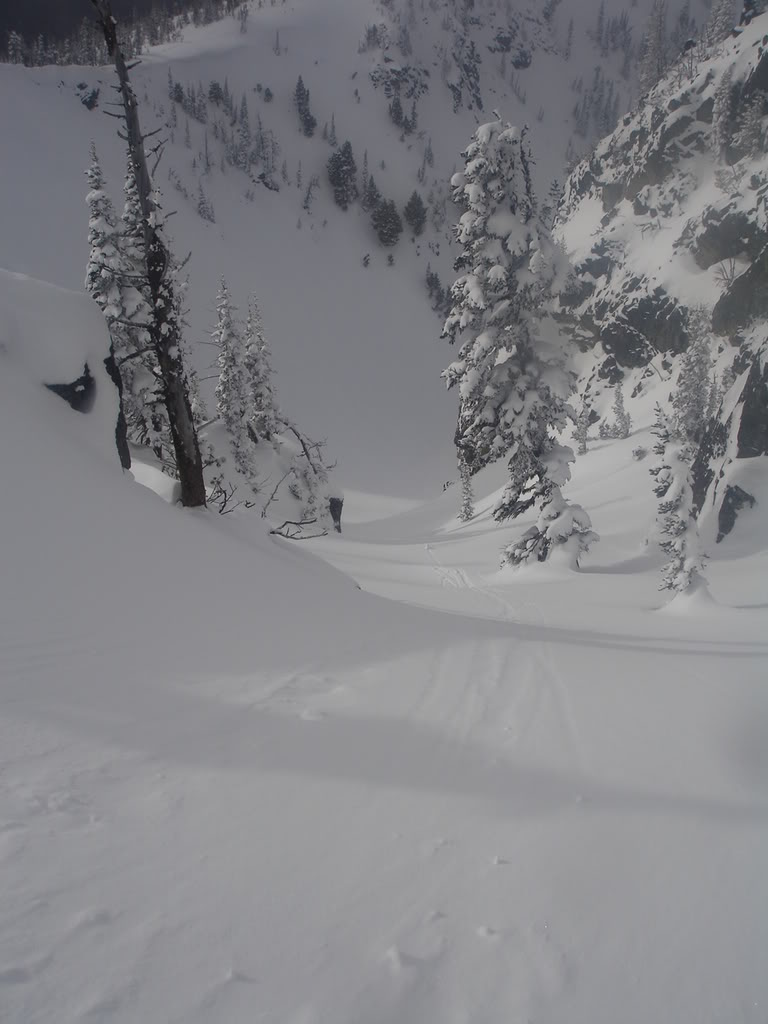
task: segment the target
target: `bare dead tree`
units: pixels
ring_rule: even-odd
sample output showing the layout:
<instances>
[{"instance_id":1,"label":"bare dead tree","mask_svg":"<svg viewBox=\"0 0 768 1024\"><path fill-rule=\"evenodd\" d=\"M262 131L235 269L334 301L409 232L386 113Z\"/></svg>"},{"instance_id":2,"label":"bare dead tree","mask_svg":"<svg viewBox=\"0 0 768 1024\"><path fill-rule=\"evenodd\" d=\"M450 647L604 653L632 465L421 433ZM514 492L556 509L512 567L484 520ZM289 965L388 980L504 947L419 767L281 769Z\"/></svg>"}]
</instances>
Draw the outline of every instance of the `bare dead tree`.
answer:
<instances>
[{"instance_id":1,"label":"bare dead tree","mask_svg":"<svg viewBox=\"0 0 768 1024\"><path fill-rule=\"evenodd\" d=\"M135 180L142 217L146 279L151 298L152 317L148 329L161 372L164 401L167 410L181 490L181 503L188 507L205 506L206 499L202 459L193 419L182 355L183 347L181 318L173 281L171 252L163 237L161 217L154 195L144 144L138 113L138 102L129 78L129 70L117 38L117 24L111 12L110 0L91 0L96 12L97 21L103 33L109 55L115 65L123 109L121 117L125 126L125 139Z\"/></svg>"}]
</instances>

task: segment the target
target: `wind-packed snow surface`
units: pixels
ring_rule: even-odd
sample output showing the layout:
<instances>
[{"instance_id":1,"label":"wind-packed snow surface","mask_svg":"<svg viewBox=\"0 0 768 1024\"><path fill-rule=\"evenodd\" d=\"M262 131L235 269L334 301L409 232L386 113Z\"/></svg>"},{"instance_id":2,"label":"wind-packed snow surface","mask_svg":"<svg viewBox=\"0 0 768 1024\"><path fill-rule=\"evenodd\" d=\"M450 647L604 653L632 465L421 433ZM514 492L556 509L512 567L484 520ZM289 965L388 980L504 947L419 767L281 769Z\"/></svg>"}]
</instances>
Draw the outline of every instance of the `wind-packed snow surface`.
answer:
<instances>
[{"instance_id":1,"label":"wind-packed snow surface","mask_svg":"<svg viewBox=\"0 0 768 1024\"><path fill-rule=\"evenodd\" d=\"M765 1020L768 827L767 568L757 512L745 514L739 546L720 545L709 575L716 605L658 612L657 561L641 544L654 510L627 441L599 445L581 460L576 500L588 499L601 542L581 575L548 569L509 576L493 573L503 534L488 518L498 480L486 475L476 519L459 528L455 487L432 503L301 547L267 537L256 516L182 512L120 473L108 434L115 406L101 375L94 410L84 417L38 383L42 376L75 372L107 347L103 327L89 300L21 277L2 276L0 566L0 1017L9 1024L88 1021L313 1024L497 1024L502 1021L759 1023ZM40 353L33 341L54 310L60 352ZM371 501L354 494L352 518L372 519Z\"/></svg>"},{"instance_id":2,"label":"wind-packed snow surface","mask_svg":"<svg viewBox=\"0 0 768 1024\"><path fill-rule=\"evenodd\" d=\"M0 157L0 498L0 1020L5 1024L509 1024L764 1024L768 1010L768 690L768 555L764 538L768 480L749 476L758 503L711 553L710 595L662 608L648 461L633 461L631 449L651 446L646 429L624 441L590 442L567 493L586 507L601 538L578 573L540 565L513 574L496 572L500 550L533 522L500 529L489 516L503 482L503 466L476 477L477 515L458 524L459 487L417 506L401 496L435 490L453 472L453 411L437 377L447 353L430 340L440 328L416 281L428 251L402 241L391 269L355 210L341 215L324 195L299 229L300 192L243 198L248 179L231 169L210 186L217 224L204 223L182 202L173 226L180 254L191 248L190 333L203 371L218 274L223 271L241 308L251 287L262 302L285 407L317 434L326 432L347 488L344 534L293 545L269 536L258 513L183 512L152 491L158 475L141 462L123 476L112 444L117 401L101 364L109 341L96 305L80 293L86 255L85 164L94 135L119 199L123 168L111 121L80 105L77 83L110 85L107 71L0 67L0 117L8 144ZM350 17L307 19L308 3L271 12L267 39L220 23L153 57L136 72L143 104L161 106L169 62L178 81L229 77L236 91L271 83L285 125L297 70L305 74L319 118L333 110L329 65L355 71L356 44L370 9L339 0L327 8ZM385 149L386 130L360 75L335 113L339 133L368 141L372 163L386 157L405 200L419 156ZM42 385L76 380L87 361L97 384L93 409L82 416ZM325 153L280 129L291 168L322 169ZM182 128L168 154L195 194L188 166L203 138L194 123L195 150L185 151ZM543 80L560 58L547 53L531 70ZM274 27L288 53L271 54Z\"/></svg>"}]
</instances>

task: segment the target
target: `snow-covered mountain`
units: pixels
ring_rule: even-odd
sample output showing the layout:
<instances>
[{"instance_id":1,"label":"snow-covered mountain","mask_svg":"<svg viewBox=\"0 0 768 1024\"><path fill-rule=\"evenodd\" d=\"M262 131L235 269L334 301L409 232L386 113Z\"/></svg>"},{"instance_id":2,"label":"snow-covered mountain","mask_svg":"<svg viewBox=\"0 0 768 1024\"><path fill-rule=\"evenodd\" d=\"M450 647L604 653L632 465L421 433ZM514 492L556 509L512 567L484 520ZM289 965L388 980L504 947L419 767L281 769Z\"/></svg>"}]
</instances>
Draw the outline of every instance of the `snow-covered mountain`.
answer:
<instances>
[{"instance_id":1,"label":"snow-covered mountain","mask_svg":"<svg viewBox=\"0 0 768 1024\"><path fill-rule=\"evenodd\" d=\"M720 540L732 527L736 509L752 505L753 496L744 481L751 472L760 474L766 453L765 410L768 405L764 367L768 322L765 286L768 245L768 176L762 140L765 134L768 63L765 14L722 42L694 47L623 122L573 172L566 185L557 231L574 263L576 279L564 298L563 311L589 357L585 359L582 386L594 408L604 415L612 384L626 382L630 407L647 420L650 402L664 401L680 370L680 355L689 347L689 315L703 309L711 329L714 378L723 386L723 405L698 460L697 502L706 513L714 512L712 531Z\"/></svg>"},{"instance_id":2,"label":"snow-covered mountain","mask_svg":"<svg viewBox=\"0 0 768 1024\"><path fill-rule=\"evenodd\" d=\"M555 4L374 3L370 0L296 0L279 5L251 6L245 34L234 17L203 27L185 26L183 42L153 49L134 71L146 130L176 119L158 175L179 253L190 252L188 301L191 342L203 377L210 360L207 341L220 275L226 276L235 303L244 309L250 291L259 299L275 360L281 399L315 436L326 437L342 483L402 494L428 494L455 473L452 443L453 399L444 395L439 373L450 357L424 283L428 265L446 288L451 279L453 220L448 181L477 123L497 107L510 122L530 121L539 194L546 197L553 177L562 179L566 156L584 151L608 116L623 112L636 91L634 63L627 72L619 35L611 43L604 15L604 43L596 42L601 3ZM89 141L95 140L116 202L121 195L125 158L113 121L104 115L114 77L110 69L1 67L0 123L12 143L3 154L2 220L10 227L0 240L0 265L69 288L81 288L86 254L85 171ZM365 154L380 191L402 208L416 189L429 207L426 229L417 239L407 230L395 247L383 248L359 203L344 212L334 204L325 168L332 149L322 138L326 124L340 142L349 139L360 172ZM249 175L226 160L227 147L239 127L208 96L213 81L226 85L239 112L245 97L256 158ZM299 75L310 91L310 109L318 124L313 138L303 136L293 98ZM636 51L651 4L644 0L606 19L625 14ZM398 87L406 119L416 99L416 128L408 135L393 123L389 108ZM201 98L194 114L169 98L169 71L173 82ZM319 181L309 214L304 208L307 188L314 175ZM198 217L201 190L215 222ZM264 171L280 192L258 181ZM45 231L46 245L41 253L38 232Z\"/></svg>"},{"instance_id":3,"label":"snow-covered mountain","mask_svg":"<svg viewBox=\"0 0 768 1024\"><path fill-rule=\"evenodd\" d=\"M85 171L94 139L118 209L126 161L107 110L113 77L108 68L0 66L0 881L0 1018L4 1024L495 1024L524 1021L552 1024L765 1024L768 648L764 370L754 355L765 333L764 165L732 146L718 165L710 122L729 66L736 126L753 88L764 90L763 17L707 59L692 81L669 78L570 176L558 229L577 270L557 314L578 339L581 386L601 417L620 378L634 423L628 438L588 439L566 494L587 509L599 538L577 573L551 563L498 572L499 549L536 523L535 507L501 527L492 516L508 478L503 459L476 474L473 518L459 522L453 444L455 406L438 376L451 357L434 310L453 261L449 177L477 122L497 107L506 120L530 119L542 205L551 179L637 91L621 45L631 23L635 45L651 2L606 12L597 1L524 4L299 0L251 7L245 33L238 18L184 31L184 40L153 50L134 71L145 129L167 123L170 139L157 173L179 257L189 252L189 340L201 378L214 375L208 340L222 273L243 314L251 291L262 308L283 408L327 446L347 491L343 532L297 544L271 536L257 509L177 508L171 480L141 458L124 474L114 451L118 396L104 364L110 341L103 316L82 287L88 255ZM711 424L697 471L700 495L722 482L709 531L709 589L661 608L658 547L647 542L657 508L647 468L652 408L679 377L686 306L715 307L717 374L736 373ZM384 247L359 201L341 210L326 177L333 132L401 210L416 188L430 207L424 233ZM737 488L758 501L716 545L722 511L741 499ZM305 136L293 99L301 75L317 132ZM397 81L405 118L418 91L415 132L391 120ZM255 160L243 169L244 99Z\"/></svg>"}]
</instances>

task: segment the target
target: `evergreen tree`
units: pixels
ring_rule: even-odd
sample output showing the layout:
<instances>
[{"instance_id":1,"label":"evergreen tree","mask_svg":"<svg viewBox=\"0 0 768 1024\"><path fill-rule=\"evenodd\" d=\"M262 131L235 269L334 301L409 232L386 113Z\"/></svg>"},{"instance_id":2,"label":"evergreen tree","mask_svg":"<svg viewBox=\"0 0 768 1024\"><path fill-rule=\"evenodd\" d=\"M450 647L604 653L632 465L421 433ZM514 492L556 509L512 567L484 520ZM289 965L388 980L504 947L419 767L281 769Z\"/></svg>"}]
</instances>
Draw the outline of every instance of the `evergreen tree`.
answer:
<instances>
[{"instance_id":1,"label":"evergreen tree","mask_svg":"<svg viewBox=\"0 0 768 1024\"><path fill-rule=\"evenodd\" d=\"M294 99L298 114L302 131L306 137L313 137L317 123L310 110L310 95L309 91L304 84L301 76L299 76L294 94Z\"/></svg>"},{"instance_id":2,"label":"evergreen tree","mask_svg":"<svg viewBox=\"0 0 768 1024\"><path fill-rule=\"evenodd\" d=\"M457 449L457 456L461 483L462 497L462 502L458 517L462 522L468 522L473 518L475 513L474 504L474 496L471 477L471 468L461 449Z\"/></svg>"},{"instance_id":3,"label":"evergreen tree","mask_svg":"<svg viewBox=\"0 0 768 1024\"><path fill-rule=\"evenodd\" d=\"M667 14L667 5L666 0L654 0L648 24L644 38L639 73L641 87L645 93L653 88L666 73L668 66L668 42L666 22Z\"/></svg>"},{"instance_id":4,"label":"evergreen tree","mask_svg":"<svg viewBox=\"0 0 768 1024\"><path fill-rule=\"evenodd\" d=\"M424 203L417 191L414 191L404 209L404 219L416 236L421 235L426 225L427 211Z\"/></svg>"},{"instance_id":5,"label":"evergreen tree","mask_svg":"<svg viewBox=\"0 0 768 1024\"><path fill-rule=\"evenodd\" d=\"M332 114L331 123L329 132L328 137L328 141L331 147L335 148L338 144L335 122L335 116L336 115Z\"/></svg>"},{"instance_id":6,"label":"evergreen tree","mask_svg":"<svg viewBox=\"0 0 768 1024\"><path fill-rule=\"evenodd\" d=\"M544 561L555 547L565 547L576 562L593 539L587 515L580 508L567 506L559 489L569 478L573 452L557 443L553 435L566 426L568 398L573 389L573 376L566 364L565 343L549 310L561 257L537 217L531 178L531 162L526 132L499 121L480 126L465 153L465 170L452 178L453 196L462 211L456 235L462 250L455 267L462 272L451 289L453 304L442 333L451 343L460 342L458 357L443 373L449 388L458 388L460 405L456 437L457 448L472 452L475 468L508 456L510 480L494 513L497 519L513 518L540 500L543 506L538 524L504 554L510 565L533 558Z\"/></svg>"},{"instance_id":7,"label":"evergreen tree","mask_svg":"<svg viewBox=\"0 0 768 1024\"><path fill-rule=\"evenodd\" d=\"M614 390L614 401L613 410L615 418L615 428L612 436L621 439L625 439L629 437L631 429L631 417L626 411L624 403L623 390L619 383Z\"/></svg>"},{"instance_id":8,"label":"evergreen tree","mask_svg":"<svg viewBox=\"0 0 768 1024\"><path fill-rule=\"evenodd\" d=\"M327 165L328 178L333 189L334 201L344 210L348 209L349 205L358 198L357 175L357 169L350 141L346 141L341 147L330 156Z\"/></svg>"},{"instance_id":9,"label":"evergreen tree","mask_svg":"<svg viewBox=\"0 0 768 1024\"><path fill-rule=\"evenodd\" d=\"M395 94L389 106L389 110L390 118L397 127L402 127L403 123L404 115L400 98L398 94Z\"/></svg>"},{"instance_id":10,"label":"evergreen tree","mask_svg":"<svg viewBox=\"0 0 768 1024\"><path fill-rule=\"evenodd\" d=\"M151 318L151 297L144 278L145 252L142 212L132 166L129 161L124 184L124 206L121 218L120 246L122 270L124 319L133 327L126 335L124 352L116 357L123 382L123 390L129 438L138 444L150 446L170 476L176 474L175 451L165 404L160 367L146 326Z\"/></svg>"},{"instance_id":11,"label":"evergreen tree","mask_svg":"<svg viewBox=\"0 0 768 1024\"><path fill-rule=\"evenodd\" d=\"M585 396L582 401L581 407L576 420L575 438L578 444L577 453L580 456L587 454L588 433L590 418L590 410Z\"/></svg>"},{"instance_id":12,"label":"evergreen tree","mask_svg":"<svg viewBox=\"0 0 768 1024\"><path fill-rule=\"evenodd\" d=\"M252 159L252 139L249 115L245 93L242 98L239 111L238 124L237 163L244 171L249 171Z\"/></svg>"},{"instance_id":13,"label":"evergreen tree","mask_svg":"<svg viewBox=\"0 0 768 1024\"><path fill-rule=\"evenodd\" d=\"M396 206L393 200L386 200L382 199L374 208L371 219L374 228L382 245L392 246L397 243L403 230L403 223Z\"/></svg>"},{"instance_id":14,"label":"evergreen tree","mask_svg":"<svg viewBox=\"0 0 768 1024\"><path fill-rule=\"evenodd\" d=\"M198 185L197 208L198 215L203 219L215 224L215 215L211 201L205 193L203 187L201 180Z\"/></svg>"},{"instance_id":15,"label":"evergreen tree","mask_svg":"<svg viewBox=\"0 0 768 1024\"><path fill-rule=\"evenodd\" d=\"M361 207L367 212L374 210L382 199L382 197L376 184L372 173L364 181L363 191L361 199Z\"/></svg>"},{"instance_id":16,"label":"evergreen tree","mask_svg":"<svg viewBox=\"0 0 768 1024\"><path fill-rule=\"evenodd\" d=\"M658 500L657 519L660 535L660 544L668 559L662 571L661 589L684 593L706 585L702 575L705 561L701 548L694 508L691 476L694 448L679 435L658 404L653 432L656 439L653 450L658 459L650 471L654 479L654 492Z\"/></svg>"},{"instance_id":17,"label":"evergreen tree","mask_svg":"<svg viewBox=\"0 0 768 1024\"><path fill-rule=\"evenodd\" d=\"M736 21L734 0L714 0L710 17L707 26L707 36L712 44L720 43L730 35Z\"/></svg>"},{"instance_id":18,"label":"evergreen tree","mask_svg":"<svg viewBox=\"0 0 768 1024\"><path fill-rule=\"evenodd\" d=\"M254 421L256 413L246 359L246 344L240 325L236 322L226 282L222 277L217 299L217 323L211 337L218 350L219 378L216 389L217 411L228 433L234 461L237 470L255 486L257 471L255 446L248 427Z\"/></svg>"},{"instance_id":19,"label":"evergreen tree","mask_svg":"<svg viewBox=\"0 0 768 1024\"><path fill-rule=\"evenodd\" d=\"M252 416L249 425L251 439L257 442L262 439L271 441L280 429L280 417L273 388L272 379L273 374L269 347L265 337L260 312L254 296L249 303L244 336L245 351L244 360L244 369L251 395Z\"/></svg>"},{"instance_id":20,"label":"evergreen tree","mask_svg":"<svg viewBox=\"0 0 768 1024\"><path fill-rule=\"evenodd\" d=\"M680 370L675 389L671 397L672 407L672 421L676 434L689 444L696 446L700 443L707 425L710 396L710 377L712 362L710 347L710 313L705 307L691 309L688 319L689 344L680 361Z\"/></svg>"},{"instance_id":21,"label":"evergreen tree","mask_svg":"<svg viewBox=\"0 0 768 1024\"><path fill-rule=\"evenodd\" d=\"M739 150L754 159L765 150L765 136L763 125L765 100L762 92L758 89L750 100L746 103L740 117L738 130L733 139L733 145Z\"/></svg>"},{"instance_id":22,"label":"evergreen tree","mask_svg":"<svg viewBox=\"0 0 768 1024\"><path fill-rule=\"evenodd\" d=\"M729 66L723 74L715 92L713 111L713 129L715 145L718 153L721 157L726 157L734 132L734 127L732 111L732 70Z\"/></svg>"}]
</instances>

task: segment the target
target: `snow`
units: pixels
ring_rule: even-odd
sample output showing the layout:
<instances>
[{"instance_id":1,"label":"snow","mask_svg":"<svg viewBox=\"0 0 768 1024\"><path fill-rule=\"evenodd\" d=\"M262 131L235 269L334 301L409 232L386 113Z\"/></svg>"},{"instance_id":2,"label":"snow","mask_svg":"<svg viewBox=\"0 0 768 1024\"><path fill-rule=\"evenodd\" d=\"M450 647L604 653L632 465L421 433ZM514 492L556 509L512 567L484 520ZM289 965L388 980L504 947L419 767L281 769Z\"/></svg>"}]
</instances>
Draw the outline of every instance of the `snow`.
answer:
<instances>
[{"instance_id":1,"label":"snow","mask_svg":"<svg viewBox=\"0 0 768 1024\"><path fill-rule=\"evenodd\" d=\"M644 428L625 440L590 441L565 496L585 506L600 537L578 574L560 565L499 572L500 551L535 522L535 513L503 528L490 518L506 476L500 464L476 477L476 516L459 524L460 486L439 489L454 474L451 407L438 376L446 351L426 352L440 325L414 286L358 267L364 235L319 211L296 245L295 210L216 192L217 225L175 217L180 252L193 247L192 329L200 339L211 322L216 277L223 269L241 306L253 287L263 301L283 406L311 431L326 428L348 474L343 535L293 545L269 536L260 517L183 511L169 503L168 480L148 463L122 475L111 443L116 403L101 364L107 342L103 319L80 289L85 263L87 141L95 134L117 196L123 176L110 122L83 109L71 93L83 70L0 68L0 123L12 125L14 145L3 150L1 264L0 317L0 1017L4 1024L179 1022L190 1024L477 1024L522 1021L568 1024L675 1022L764 1024L767 1004L768 862L768 560L764 516L768 478L741 464L760 503L711 554L707 575L713 603L662 609L659 551L644 542L656 510L646 465L630 453L651 440ZM224 22L168 49L196 81L253 62L255 32L241 38ZM41 385L78 376L86 358L98 383L94 409L81 416ZM294 35L281 22L281 40L313 69L309 50L298 15ZM159 52L140 71L159 98L168 68ZM344 47L352 46L367 11L347 4ZM317 37L317 56L336 54L327 25ZM51 152L60 177L51 187Z\"/></svg>"},{"instance_id":2,"label":"snow","mask_svg":"<svg viewBox=\"0 0 768 1024\"><path fill-rule=\"evenodd\" d=\"M336 572L304 548L273 542L247 521L178 511L82 448L74 429L90 423L4 362L0 407L4 476L0 552L6 580L0 607L0 992L4 1021L25 1021L382 1022L545 1020L762 1020L768 994L765 972L766 740L765 551L735 562L723 553L713 563L712 592L721 597L732 580L761 607L722 616L658 616L654 558L636 553L649 508L633 499L642 468L628 461L628 441L594 446L578 474L603 540L585 573L494 574L501 532L489 523L497 466L479 484L478 517L465 528L454 520L457 490L382 523L347 524L344 535L310 545Z\"/></svg>"}]
</instances>

